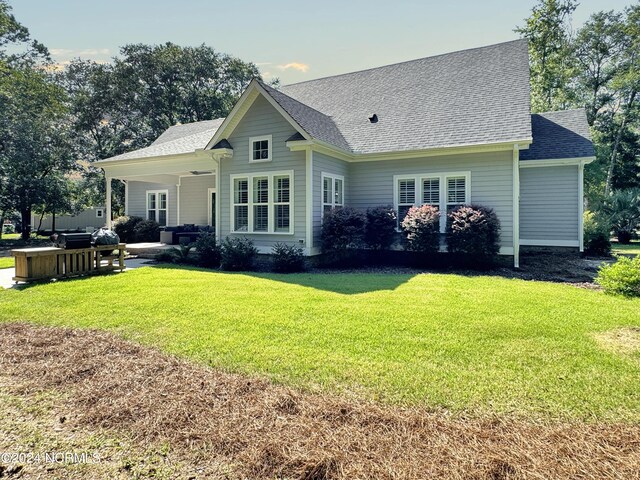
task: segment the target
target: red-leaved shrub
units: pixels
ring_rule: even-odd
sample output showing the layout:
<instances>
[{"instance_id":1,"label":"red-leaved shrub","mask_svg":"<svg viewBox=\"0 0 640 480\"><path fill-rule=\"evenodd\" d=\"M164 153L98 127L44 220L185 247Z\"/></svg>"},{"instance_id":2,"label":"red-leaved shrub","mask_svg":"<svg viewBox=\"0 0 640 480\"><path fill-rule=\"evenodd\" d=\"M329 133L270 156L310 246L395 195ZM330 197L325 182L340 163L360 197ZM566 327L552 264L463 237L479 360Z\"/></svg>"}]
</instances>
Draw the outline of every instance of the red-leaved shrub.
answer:
<instances>
[{"instance_id":1,"label":"red-leaved shrub","mask_svg":"<svg viewBox=\"0 0 640 480\"><path fill-rule=\"evenodd\" d=\"M440 243L440 213L437 208L429 205L424 205L420 207L411 207L405 217L402 221L401 225L406 235L406 241L408 249L413 251L427 253L434 253L438 252Z\"/></svg>"}]
</instances>

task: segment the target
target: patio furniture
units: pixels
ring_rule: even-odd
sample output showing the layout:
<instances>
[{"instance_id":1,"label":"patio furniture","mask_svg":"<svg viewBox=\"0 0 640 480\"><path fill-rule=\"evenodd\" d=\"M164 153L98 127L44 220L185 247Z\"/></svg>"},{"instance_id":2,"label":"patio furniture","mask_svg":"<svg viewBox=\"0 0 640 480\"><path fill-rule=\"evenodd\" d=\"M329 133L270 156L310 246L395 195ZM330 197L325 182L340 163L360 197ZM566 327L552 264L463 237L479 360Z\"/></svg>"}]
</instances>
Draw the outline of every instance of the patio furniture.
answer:
<instances>
[{"instance_id":1,"label":"patio furniture","mask_svg":"<svg viewBox=\"0 0 640 480\"><path fill-rule=\"evenodd\" d=\"M208 226L200 226L193 224L187 224L180 226L171 226L163 227L160 233L160 242L168 245L185 244L194 242L200 234L213 231L212 227Z\"/></svg>"},{"instance_id":2,"label":"patio furniture","mask_svg":"<svg viewBox=\"0 0 640 480\"><path fill-rule=\"evenodd\" d=\"M11 254L15 259L15 275L12 279L17 282L29 282L103 273L116 270L125 270L124 253L126 244L122 243L116 245L109 245L76 249L65 249L54 247L28 248L12 250ZM116 259L117 264L113 265Z\"/></svg>"}]
</instances>

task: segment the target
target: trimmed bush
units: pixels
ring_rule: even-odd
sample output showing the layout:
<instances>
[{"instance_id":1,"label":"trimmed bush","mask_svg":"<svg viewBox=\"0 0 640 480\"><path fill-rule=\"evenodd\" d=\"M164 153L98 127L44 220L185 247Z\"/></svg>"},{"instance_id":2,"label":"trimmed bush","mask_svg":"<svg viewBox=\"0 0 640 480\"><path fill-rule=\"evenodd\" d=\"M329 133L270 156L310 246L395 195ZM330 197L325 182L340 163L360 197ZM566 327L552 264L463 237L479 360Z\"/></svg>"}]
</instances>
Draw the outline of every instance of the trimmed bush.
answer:
<instances>
[{"instance_id":1,"label":"trimmed bush","mask_svg":"<svg viewBox=\"0 0 640 480\"><path fill-rule=\"evenodd\" d=\"M604 256L609 255L611 251L610 232L610 225L602 216L590 211L585 211L583 216L584 238L584 248L585 254L591 255Z\"/></svg>"},{"instance_id":2,"label":"trimmed bush","mask_svg":"<svg viewBox=\"0 0 640 480\"><path fill-rule=\"evenodd\" d=\"M467 260L471 260L475 263L489 263L493 261L498 253L500 247L499 242L500 222L493 209L477 205L463 205L452 211L448 216L446 236L448 252L461 255Z\"/></svg>"},{"instance_id":3,"label":"trimmed bush","mask_svg":"<svg viewBox=\"0 0 640 480\"><path fill-rule=\"evenodd\" d=\"M295 245L288 245L284 243L276 243L272 248L272 267L275 272L285 273L302 272L305 268L305 261L302 248Z\"/></svg>"},{"instance_id":4,"label":"trimmed bush","mask_svg":"<svg viewBox=\"0 0 640 480\"><path fill-rule=\"evenodd\" d=\"M194 245L198 255L198 265L207 268L216 268L220 266L220 262L221 256L220 247L217 241L214 233L201 233L198 237Z\"/></svg>"},{"instance_id":5,"label":"trimmed bush","mask_svg":"<svg viewBox=\"0 0 640 480\"><path fill-rule=\"evenodd\" d=\"M343 252L350 249L358 249L364 247L364 234L366 222L366 217L364 213L349 207L336 208L324 214L321 232L321 242L323 252Z\"/></svg>"},{"instance_id":6,"label":"trimmed bush","mask_svg":"<svg viewBox=\"0 0 640 480\"><path fill-rule=\"evenodd\" d=\"M366 210L366 224L364 240L368 247L375 250L388 250L393 243L397 234L396 230L397 222L397 215L395 210L389 206L377 206Z\"/></svg>"},{"instance_id":7,"label":"trimmed bush","mask_svg":"<svg viewBox=\"0 0 640 480\"><path fill-rule=\"evenodd\" d=\"M220 244L221 260L221 269L229 271L247 271L253 268L255 257L258 253L252 241L246 238L228 237Z\"/></svg>"},{"instance_id":8,"label":"trimmed bush","mask_svg":"<svg viewBox=\"0 0 640 480\"><path fill-rule=\"evenodd\" d=\"M137 241L136 236L135 229L138 224L144 221L143 217L133 216L121 216L113 221L112 228L119 237L121 242L128 243L132 243Z\"/></svg>"},{"instance_id":9,"label":"trimmed bush","mask_svg":"<svg viewBox=\"0 0 640 480\"><path fill-rule=\"evenodd\" d=\"M622 295L630 297L640 297L640 255L632 259L627 257L619 256L616 262L612 264L602 266L595 280L597 284L601 286L606 293L613 294Z\"/></svg>"},{"instance_id":10,"label":"trimmed bush","mask_svg":"<svg viewBox=\"0 0 640 480\"><path fill-rule=\"evenodd\" d=\"M160 228L159 224L155 221L151 220L142 220L136 224L133 230L134 234L133 235L135 242L158 242L160 238Z\"/></svg>"},{"instance_id":11,"label":"trimmed bush","mask_svg":"<svg viewBox=\"0 0 640 480\"><path fill-rule=\"evenodd\" d=\"M406 236L407 248L412 251L426 253L438 253L440 244L440 212L436 207L428 205L424 205L420 207L411 207L405 217L402 221L401 225Z\"/></svg>"}]
</instances>

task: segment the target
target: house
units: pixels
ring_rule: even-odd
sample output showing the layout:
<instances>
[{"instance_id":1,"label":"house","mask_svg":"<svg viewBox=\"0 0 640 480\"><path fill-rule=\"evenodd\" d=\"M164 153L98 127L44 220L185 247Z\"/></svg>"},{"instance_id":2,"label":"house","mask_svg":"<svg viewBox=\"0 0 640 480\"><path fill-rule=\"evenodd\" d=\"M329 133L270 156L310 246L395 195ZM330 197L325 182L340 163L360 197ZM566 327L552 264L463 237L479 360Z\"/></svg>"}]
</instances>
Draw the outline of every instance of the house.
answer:
<instances>
[{"instance_id":1,"label":"house","mask_svg":"<svg viewBox=\"0 0 640 480\"><path fill-rule=\"evenodd\" d=\"M501 254L511 255L518 266L520 246L569 247L582 250L583 167L595 158L583 109L531 115L527 41L519 40L289 85L278 90L253 79L227 118L170 127L151 146L98 162L108 178L126 181L126 213L154 219L165 225L193 223L213 225L219 237L240 236L250 237L261 252L268 253L276 241L300 245L308 256L319 253L322 212L339 206L365 207L392 204L402 215L411 205L434 204L444 211L469 202L493 208L501 221Z\"/></svg>"},{"instance_id":2,"label":"house","mask_svg":"<svg viewBox=\"0 0 640 480\"><path fill-rule=\"evenodd\" d=\"M57 231L74 230L88 231L92 232L102 227L107 223L106 214L106 210L104 206L98 207L89 207L75 214L63 214L55 216L55 227ZM53 226L53 216L49 214L42 216L33 212L31 219L31 227L39 231L51 231Z\"/></svg>"}]
</instances>

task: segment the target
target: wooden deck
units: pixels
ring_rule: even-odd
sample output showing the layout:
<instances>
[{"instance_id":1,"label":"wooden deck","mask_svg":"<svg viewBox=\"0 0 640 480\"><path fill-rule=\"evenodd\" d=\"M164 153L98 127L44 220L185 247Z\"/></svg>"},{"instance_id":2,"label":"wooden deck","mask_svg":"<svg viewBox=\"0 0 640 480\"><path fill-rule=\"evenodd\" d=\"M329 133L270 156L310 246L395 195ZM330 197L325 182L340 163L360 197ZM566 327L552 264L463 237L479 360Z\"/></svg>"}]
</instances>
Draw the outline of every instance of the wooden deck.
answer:
<instances>
[{"instance_id":1,"label":"wooden deck","mask_svg":"<svg viewBox=\"0 0 640 480\"><path fill-rule=\"evenodd\" d=\"M15 257L15 275L12 279L17 282L29 282L96 274L117 270L121 271L125 268L124 255L126 244L121 243L117 245L101 246L78 249L64 249L52 247L30 248L12 250L11 254Z\"/></svg>"}]
</instances>

